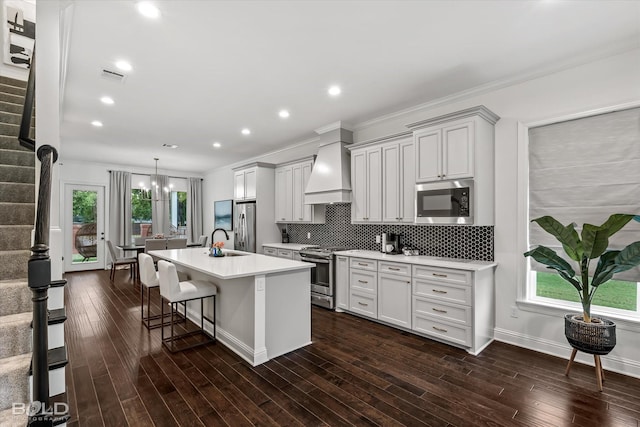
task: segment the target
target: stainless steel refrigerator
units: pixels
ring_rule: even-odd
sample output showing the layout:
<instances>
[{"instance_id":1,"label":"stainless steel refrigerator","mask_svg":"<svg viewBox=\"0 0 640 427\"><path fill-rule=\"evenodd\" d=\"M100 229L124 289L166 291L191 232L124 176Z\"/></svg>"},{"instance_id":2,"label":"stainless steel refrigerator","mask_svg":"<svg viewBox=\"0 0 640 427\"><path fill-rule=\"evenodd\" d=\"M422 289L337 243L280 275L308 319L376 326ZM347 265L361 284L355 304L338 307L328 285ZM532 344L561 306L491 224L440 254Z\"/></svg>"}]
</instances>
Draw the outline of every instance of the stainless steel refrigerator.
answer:
<instances>
[{"instance_id":1,"label":"stainless steel refrigerator","mask_svg":"<svg viewBox=\"0 0 640 427\"><path fill-rule=\"evenodd\" d=\"M243 251L256 253L256 202L236 202L235 216L234 221L235 226L234 231L234 249Z\"/></svg>"}]
</instances>

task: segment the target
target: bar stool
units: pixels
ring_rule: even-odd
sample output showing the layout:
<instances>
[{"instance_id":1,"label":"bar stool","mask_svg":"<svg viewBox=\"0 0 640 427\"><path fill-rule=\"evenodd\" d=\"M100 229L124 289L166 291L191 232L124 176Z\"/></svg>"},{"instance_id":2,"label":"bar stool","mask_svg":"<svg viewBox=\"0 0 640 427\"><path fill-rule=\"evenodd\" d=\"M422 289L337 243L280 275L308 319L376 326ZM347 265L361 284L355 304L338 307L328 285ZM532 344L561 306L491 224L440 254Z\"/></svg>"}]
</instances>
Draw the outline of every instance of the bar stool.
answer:
<instances>
[{"instance_id":1,"label":"bar stool","mask_svg":"<svg viewBox=\"0 0 640 427\"><path fill-rule=\"evenodd\" d=\"M156 272L153 259L150 255L141 252L138 256L138 261L140 272L140 279L141 285L140 289L141 305L141 317L143 325L148 329L153 329L162 326L164 322L163 316L159 315L151 316L150 305L150 294L151 288L159 287L159 281L158 272ZM147 296L147 316L144 315L144 294L146 289ZM163 319L159 323L151 324L151 320ZM186 309L185 311L185 321L186 319Z\"/></svg>"},{"instance_id":2,"label":"bar stool","mask_svg":"<svg viewBox=\"0 0 640 427\"><path fill-rule=\"evenodd\" d=\"M179 281L175 265L166 261L160 260L158 263L158 274L161 299L161 316L164 317L164 309L165 301L169 303L170 307L171 320L170 324L171 334L167 339L164 335L165 327L163 323L161 330L162 343L169 351L173 352L180 351L216 341L215 317L216 311L216 301L217 287L212 283L207 281L197 280ZM199 330L190 331L177 335L174 334L174 311L177 311L177 304L181 302L185 302L185 315L187 302L200 299L201 321ZM175 343L177 340L200 334L204 335L205 340L176 348ZM203 302L205 298L212 298L213 302L213 318L211 319L204 315ZM213 326L213 336L211 336L204 330L204 322L205 320Z\"/></svg>"}]
</instances>

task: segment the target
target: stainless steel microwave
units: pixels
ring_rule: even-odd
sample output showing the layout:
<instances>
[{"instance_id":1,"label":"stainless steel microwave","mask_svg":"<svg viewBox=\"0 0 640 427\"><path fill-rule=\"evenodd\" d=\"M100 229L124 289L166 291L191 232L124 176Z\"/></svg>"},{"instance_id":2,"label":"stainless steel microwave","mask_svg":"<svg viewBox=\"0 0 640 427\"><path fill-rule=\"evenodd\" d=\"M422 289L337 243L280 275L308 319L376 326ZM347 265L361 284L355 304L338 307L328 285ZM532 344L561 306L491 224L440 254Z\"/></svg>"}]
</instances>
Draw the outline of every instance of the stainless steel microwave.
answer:
<instances>
[{"instance_id":1,"label":"stainless steel microwave","mask_svg":"<svg viewBox=\"0 0 640 427\"><path fill-rule=\"evenodd\" d=\"M415 222L427 224L473 224L474 182L471 180L459 180L455 181L442 181L434 183L417 184L415 194L415 205L416 209Z\"/></svg>"}]
</instances>

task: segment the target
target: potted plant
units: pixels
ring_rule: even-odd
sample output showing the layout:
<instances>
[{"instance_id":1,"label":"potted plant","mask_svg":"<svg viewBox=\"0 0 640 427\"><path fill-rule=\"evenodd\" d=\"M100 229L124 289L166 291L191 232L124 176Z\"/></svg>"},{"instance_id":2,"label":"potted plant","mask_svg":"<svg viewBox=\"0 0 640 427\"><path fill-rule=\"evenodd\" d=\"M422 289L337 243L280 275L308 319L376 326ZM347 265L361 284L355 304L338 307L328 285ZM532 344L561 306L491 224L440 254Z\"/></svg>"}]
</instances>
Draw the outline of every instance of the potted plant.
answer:
<instances>
[{"instance_id":1,"label":"potted plant","mask_svg":"<svg viewBox=\"0 0 640 427\"><path fill-rule=\"evenodd\" d=\"M615 323L606 319L591 318L591 303L598 288L613 278L614 274L628 270L640 264L640 241L632 243L621 250L608 250L609 238L620 230L633 219L640 222L640 217L627 214L614 214L603 224L599 226L584 224L580 236L576 230L576 224L563 225L551 216L544 216L533 220L560 242L567 256L577 263L577 270L566 260L551 249L542 245L525 253L525 257L530 256L538 262L554 270L578 291L583 310L582 315L570 314L565 316L565 334L570 344L576 349L596 355L607 354L615 347ZM597 259L597 264L591 278L589 267Z\"/></svg>"}]
</instances>

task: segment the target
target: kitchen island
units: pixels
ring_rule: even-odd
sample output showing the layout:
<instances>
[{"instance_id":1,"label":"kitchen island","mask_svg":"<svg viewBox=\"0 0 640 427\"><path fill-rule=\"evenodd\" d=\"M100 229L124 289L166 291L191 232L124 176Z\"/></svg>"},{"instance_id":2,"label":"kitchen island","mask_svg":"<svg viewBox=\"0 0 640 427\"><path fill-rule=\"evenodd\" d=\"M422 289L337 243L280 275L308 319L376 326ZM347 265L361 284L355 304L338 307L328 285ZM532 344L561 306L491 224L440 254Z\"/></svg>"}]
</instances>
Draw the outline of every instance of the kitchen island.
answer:
<instances>
[{"instance_id":1,"label":"kitchen island","mask_svg":"<svg viewBox=\"0 0 640 427\"><path fill-rule=\"evenodd\" d=\"M232 250L224 250L225 257L210 257L206 248L196 248L150 251L149 255L174 263L177 270L186 273L190 278L211 281L219 287L216 302L216 336L219 341L254 366L273 358L309 344L311 340L310 275L313 264ZM199 306L197 310L188 310L188 318L200 324ZM210 318L213 314L212 301L206 301L204 308L205 315ZM205 329L212 334L211 326L205 323Z\"/></svg>"}]
</instances>

